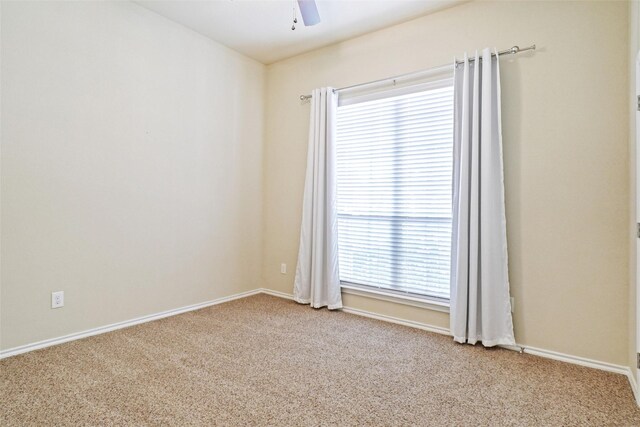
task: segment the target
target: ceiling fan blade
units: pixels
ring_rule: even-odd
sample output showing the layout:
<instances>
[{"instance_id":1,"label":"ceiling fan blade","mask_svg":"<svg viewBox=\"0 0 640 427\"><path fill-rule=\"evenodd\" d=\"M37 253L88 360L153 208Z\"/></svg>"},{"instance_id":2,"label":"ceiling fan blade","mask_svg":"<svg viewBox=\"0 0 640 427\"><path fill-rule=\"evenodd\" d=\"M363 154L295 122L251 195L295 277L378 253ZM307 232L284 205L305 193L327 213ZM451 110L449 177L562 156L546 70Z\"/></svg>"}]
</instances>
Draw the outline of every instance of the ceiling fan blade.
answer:
<instances>
[{"instance_id":1,"label":"ceiling fan blade","mask_svg":"<svg viewBox=\"0 0 640 427\"><path fill-rule=\"evenodd\" d=\"M315 25L320 22L320 18L316 4L314 0L297 0L302 18L305 26L311 26Z\"/></svg>"}]
</instances>

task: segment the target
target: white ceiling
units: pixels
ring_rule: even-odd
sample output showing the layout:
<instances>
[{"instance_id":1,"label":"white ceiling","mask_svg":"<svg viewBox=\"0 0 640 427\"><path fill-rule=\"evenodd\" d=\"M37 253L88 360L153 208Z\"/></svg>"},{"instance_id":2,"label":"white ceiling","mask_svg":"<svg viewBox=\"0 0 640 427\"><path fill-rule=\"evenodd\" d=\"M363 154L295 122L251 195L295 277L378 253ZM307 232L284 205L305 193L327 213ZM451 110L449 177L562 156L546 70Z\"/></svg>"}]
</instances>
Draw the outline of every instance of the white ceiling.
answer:
<instances>
[{"instance_id":1,"label":"white ceiling","mask_svg":"<svg viewBox=\"0 0 640 427\"><path fill-rule=\"evenodd\" d=\"M412 19L468 1L469 0L315 0L322 22L312 27L304 27L298 11L298 21L295 32L291 30L294 0L133 0L138 4L200 33L226 46L261 62L267 64L308 51Z\"/></svg>"}]
</instances>

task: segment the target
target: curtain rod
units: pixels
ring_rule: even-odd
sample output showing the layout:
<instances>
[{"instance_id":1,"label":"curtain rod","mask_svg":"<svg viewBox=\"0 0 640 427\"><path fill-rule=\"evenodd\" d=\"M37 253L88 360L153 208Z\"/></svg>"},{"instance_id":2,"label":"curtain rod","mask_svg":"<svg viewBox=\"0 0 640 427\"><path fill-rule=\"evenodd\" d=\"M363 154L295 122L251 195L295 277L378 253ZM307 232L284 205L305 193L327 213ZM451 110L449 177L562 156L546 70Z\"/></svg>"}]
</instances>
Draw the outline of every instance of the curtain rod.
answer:
<instances>
[{"instance_id":1,"label":"curtain rod","mask_svg":"<svg viewBox=\"0 0 640 427\"><path fill-rule=\"evenodd\" d=\"M428 69L387 78L365 83L334 89L334 92L340 92L356 88L379 85L379 84L393 81L395 85L396 80L419 77L437 73L453 67L453 65L445 65ZM492 54L492 56L508 55L536 49L536 45L534 44L527 47L521 48L517 45L507 49ZM310 99L313 95L300 95L300 100L303 101ZM456 68L460 64L464 64L464 61L457 61L456 59L455 64ZM472 57L467 60L471 62L476 61L477 57Z\"/></svg>"}]
</instances>

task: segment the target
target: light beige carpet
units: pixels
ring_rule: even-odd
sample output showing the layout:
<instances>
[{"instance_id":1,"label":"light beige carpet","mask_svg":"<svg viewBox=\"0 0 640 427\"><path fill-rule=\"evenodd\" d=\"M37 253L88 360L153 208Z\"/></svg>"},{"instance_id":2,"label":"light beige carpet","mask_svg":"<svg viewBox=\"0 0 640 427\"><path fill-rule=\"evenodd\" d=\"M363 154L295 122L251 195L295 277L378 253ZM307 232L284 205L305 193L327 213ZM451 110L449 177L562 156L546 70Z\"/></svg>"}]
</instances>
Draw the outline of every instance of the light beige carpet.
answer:
<instances>
[{"instance_id":1,"label":"light beige carpet","mask_svg":"<svg viewBox=\"0 0 640 427\"><path fill-rule=\"evenodd\" d=\"M456 344L448 337L339 312L312 309L289 301L264 295L259 295L6 359L0 362L0 424L4 426L25 425L252 425L292 426L348 425L395 426L488 425L559 426L582 425L640 425L640 410L636 407L626 377L500 349L489 350Z\"/></svg>"}]
</instances>

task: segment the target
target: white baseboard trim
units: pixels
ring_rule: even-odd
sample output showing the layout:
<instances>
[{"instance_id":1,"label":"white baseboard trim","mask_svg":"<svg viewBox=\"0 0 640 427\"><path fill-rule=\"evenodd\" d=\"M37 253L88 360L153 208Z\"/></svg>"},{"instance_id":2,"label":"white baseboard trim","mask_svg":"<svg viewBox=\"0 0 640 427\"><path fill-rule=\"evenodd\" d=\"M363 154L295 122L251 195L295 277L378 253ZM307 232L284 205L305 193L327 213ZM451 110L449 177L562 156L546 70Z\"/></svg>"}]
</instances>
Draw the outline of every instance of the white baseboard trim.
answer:
<instances>
[{"instance_id":1,"label":"white baseboard trim","mask_svg":"<svg viewBox=\"0 0 640 427\"><path fill-rule=\"evenodd\" d=\"M66 335L16 347L0 351L0 359L1 359L56 345L124 328L148 322L207 307L261 293L261 288L249 291L240 293L200 303L169 310L120 322Z\"/></svg>"},{"instance_id":2,"label":"white baseboard trim","mask_svg":"<svg viewBox=\"0 0 640 427\"><path fill-rule=\"evenodd\" d=\"M598 369L605 371L621 374L627 376L630 371L628 367L595 360L582 357L576 356L539 348L527 346L521 346L524 348L524 352L530 354L546 358L582 366Z\"/></svg>"},{"instance_id":3,"label":"white baseboard trim","mask_svg":"<svg viewBox=\"0 0 640 427\"><path fill-rule=\"evenodd\" d=\"M386 315L384 315L350 307L345 307L341 310L344 312L391 323L398 324L435 333L446 335L450 335L450 332L448 328L444 328L420 322L403 319Z\"/></svg>"},{"instance_id":4,"label":"white baseboard trim","mask_svg":"<svg viewBox=\"0 0 640 427\"><path fill-rule=\"evenodd\" d=\"M262 293L282 298L290 300L294 299L292 294L282 292L273 290L266 288L261 288L257 290Z\"/></svg>"},{"instance_id":5,"label":"white baseboard trim","mask_svg":"<svg viewBox=\"0 0 640 427\"><path fill-rule=\"evenodd\" d=\"M627 368L627 374L634 397L638 406L640 406L640 390L638 390L638 385L634 371L630 368Z\"/></svg>"}]
</instances>

